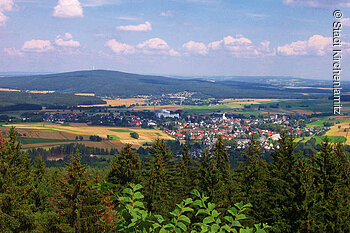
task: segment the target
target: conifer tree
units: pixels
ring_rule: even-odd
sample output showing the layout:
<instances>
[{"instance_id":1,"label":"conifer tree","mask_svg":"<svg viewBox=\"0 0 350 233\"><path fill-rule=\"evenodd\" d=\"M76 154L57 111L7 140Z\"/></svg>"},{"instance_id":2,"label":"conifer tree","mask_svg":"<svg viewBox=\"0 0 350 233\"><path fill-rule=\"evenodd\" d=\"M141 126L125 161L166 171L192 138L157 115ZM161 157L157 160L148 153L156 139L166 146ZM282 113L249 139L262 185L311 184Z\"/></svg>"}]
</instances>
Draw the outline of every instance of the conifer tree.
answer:
<instances>
[{"instance_id":1,"label":"conifer tree","mask_svg":"<svg viewBox=\"0 0 350 233\"><path fill-rule=\"evenodd\" d=\"M101 200L96 188L93 188L93 184L87 175L87 167L81 164L81 155L77 152L73 157L69 165L66 169L66 173L61 181L60 189L58 191L54 196L51 202L53 207L56 211L59 220L56 227L56 231L69 232L88 232L96 230L94 225L98 220L100 216L98 211L98 207Z\"/></svg>"},{"instance_id":2,"label":"conifer tree","mask_svg":"<svg viewBox=\"0 0 350 233\"><path fill-rule=\"evenodd\" d=\"M194 160L193 160L189 150L188 142L186 142L184 146L182 151L182 155L178 160L176 166L176 184L177 202L181 202L184 198L189 196L191 192L195 187L196 178L197 174L196 170L194 166Z\"/></svg>"},{"instance_id":3,"label":"conifer tree","mask_svg":"<svg viewBox=\"0 0 350 233\"><path fill-rule=\"evenodd\" d=\"M344 177L342 165L344 153L340 145L333 147L327 137L326 137L323 142L319 153L313 155L311 159L312 167L312 189L309 195L308 201L310 215L309 213L308 230L315 232L350 232L349 218L350 216L349 195L350 190Z\"/></svg>"},{"instance_id":4,"label":"conifer tree","mask_svg":"<svg viewBox=\"0 0 350 233\"><path fill-rule=\"evenodd\" d=\"M264 159L264 155L262 154L258 143L253 135L251 139L248 144L248 149L243 153L244 161L240 165L241 172L240 175L240 185L242 198L244 202L248 202L253 205L251 213L252 217L260 222L266 222L268 219L268 214L270 210L267 200L268 198L268 182L269 176L268 165Z\"/></svg>"},{"instance_id":5,"label":"conifer tree","mask_svg":"<svg viewBox=\"0 0 350 233\"><path fill-rule=\"evenodd\" d=\"M163 213L171 209L174 204L172 200L174 196L172 192L175 184L174 179L175 174L175 170L174 159L169 148L165 144L164 140L157 139L152 145L150 152L150 156L146 164L145 179L145 201L146 199L148 210L159 213Z\"/></svg>"},{"instance_id":6,"label":"conifer tree","mask_svg":"<svg viewBox=\"0 0 350 233\"><path fill-rule=\"evenodd\" d=\"M206 148L203 152L201 157L200 158L198 163L199 169L199 175L201 178L199 181L199 187L200 191L211 197L214 195L215 188L214 187L217 182L217 178L216 176L217 172L215 164L211 161L209 150Z\"/></svg>"},{"instance_id":7,"label":"conifer tree","mask_svg":"<svg viewBox=\"0 0 350 233\"><path fill-rule=\"evenodd\" d=\"M122 190L130 183L141 183L141 161L139 156L137 152L132 149L132 144L127 144L121 148L120 153L115 155L113 160L111 163L111 169L107 177L107 181L117 186L117 192Z\"/></svg>"},{"instance_id":8,"label":"conifer tree","mask_svg":"<svg viewBox=\"0 0 350 233\"><path fill-rule=\"evenodd\" d=\"M32 189L32 177L30 173L31 165L27 153L21 153L21 144L17 140L17 131L12 127L8 132L6 141L0 136L0 232L21 232L30 231L35 229L34 218L33 213L30 207L30 203L29 196Z\"/></svg>"},{"instance_id":9,"label":"conifer tree","mask_svg":"<svg viewBox=\"0 0 350 233\"><path fill-rule=\"evenodd\" d=\"M51 184L47 176L47 169L45 164L41 156L37 156L34 162L34 166L32 170L33 181L32 190L30 197L32 203L32 208L34 213L35 219L36 232L41 232L50 231L50 222L54 217L54 212L51 207L49 200L52 191L53 192Z\"/></svg>"},{"instance_id":10,"label":"conifer tree","mask_svg":"<svg viewBox=\"0 0 350 233\"><path fill-rule=\"evenodd\" d=\"M229 154L226 151L226 147L223 140L222 136L220 135L214 146L213 150L212 157L211 171L210 171L217 181L215 185L214 191L212 196L214 201L217 202L219 207L228 207L235 202L234 201L236 190L236 184L234 183L232 170L230 168Z\"/></svg>"},{"instance_id":11,"label":"conifer tree","mask_svg":"<svg viewBox=\"0 0 350 233\"><path fill-rule=\"evenodd\" d=\"M283 131L274 152L272 154L273 162L270 167L271 181L271 186L269 195L270 199L272 215L269 222L273 228L273 232L291 232L300 228L306 218L306 214L304 206L306 195L305 188L303 188L302 178L301 175L304 171L298 170L302 168L298 159L298 155L294 153L295 147L293 136L288 137Z\"/></svg>"}]
</instances>

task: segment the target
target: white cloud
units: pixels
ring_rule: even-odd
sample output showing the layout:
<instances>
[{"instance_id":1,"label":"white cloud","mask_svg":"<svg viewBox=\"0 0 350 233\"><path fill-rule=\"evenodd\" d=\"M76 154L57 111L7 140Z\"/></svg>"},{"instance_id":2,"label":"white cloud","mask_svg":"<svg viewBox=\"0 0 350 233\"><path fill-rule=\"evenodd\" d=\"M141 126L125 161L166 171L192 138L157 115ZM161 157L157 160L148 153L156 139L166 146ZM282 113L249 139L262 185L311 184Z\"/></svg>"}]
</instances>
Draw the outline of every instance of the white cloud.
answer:
<instances>
[{"instance_id":1,"label":"white cloud","mask_svg":"<svg viewBox=\"0 0 350 233\"><path fill-rule=\"evenodd\" d=\"M80 47L80 43L79 41L75 41L72 39L72 35L70 33L66 33L63 35L58 35L55 40L55 44L59 46L74 47Z\"/></svg>"},{"instance_id":2,"label":"white cloud","mask_svg":"<svg viewBox=\"0 0 350 233\"><path fill-rule=\"evenodd\" d=\"M152 30L152 26L151 26L150 22L146 21L144 24L134 25L129 25L121 26L117 27L118 30L129 31L150 31Z\"/></svg>"},{"instance_id":3,"label":"white cloud","mask_svg":"<svg viewBox=\"0 0 350 233\"><path fill-rule=\"evenodd\" d=\"M140 49L141 52L145 54L158 54L174 56L179 56L180 54L176 51L170 48L168 44L163 40L159 38L152 38L148 40L141 43L137 45L137 48Z\"/></svg>"},{"instance_id":4,"label":"white cloud","mask_svg":"<svg viewBox=\"0 0 350 233\"><path fill-rule=\"evenodd\" d=\"M263 14L248 13L246 13L247 16L252 18L260 20L265 18L269 17L269 15Z\"/></svg>"},{"instance_id":5,"label":"white cloud","mask_svg":"<svg viewBox=\"0 0 350 233\"><path fill-rule=\"evenodd\" d=\"M58 0L58 4L54 9L53 16L57 17L66 18L83 17L83 10L81 4L78 0Z\"/></svg>"},{"instance_id":6,"label":"white cloud","mask_svg":"<svg viewBox=\"0 0 350 233\"><path fill-rule=\"evenodd\" d=\"M229 52L232 56L239 57L255 57L274 56L275 54L275 50L271 49L270 46L270 42L268 41L264 41L257 45L256 45L250 40L242 35L237 35L235 36L227 36L225 37L221 40L212 42L208 44L208 48L209 48L214 51L220 51L220 50Z\"/></svg>"},{"instance_id":7,"label":"white cloud","mask_svg":"<svg viewBox=\"0 0 350 233\"><path fill-rule=\"evenodd\" d=\"M4 13L4 12L8 12L13 10L15 5L13 0L0 0L0 26L4 26L6 23L8 19L8 18Z\"/></svg>"},{"instance_id":8,"label":"white cloud","mask_svg":"<svg viewBox=\"0 0 350 233\"><path fill-rule=\"evenodd\" d=\"M317 8L327 8L346 7L350 7L350 3L349 0L284 0L284 2L286 5L295 6L303 6Z\"/></svg>"},{"instance_id":9,"label":"white cloud","mask_svg":"<svg viewBox=\"0 0 350 233\"><path fill-rule=\"evenodd\" d=\"M324 37L321 35L314 35L305 41L296 41L286 45L278 47L278 53L281 55L288 56L309 55L323 56L327 52L331 50L332 39L329 37Z\"/></svg>"},{"instance_id":10,"label":"white cloud","mask_svg":"<svg viewBox=\"0 0 350 233\"><path fill-rule=\"evenodd\" d=\"M120 20L130 21L134 21L138 20L138 18L129 16L118 16L120 17L115 17Z\"/></svg>"},{"instance_id":11,"label":"white cloud","mask_svg":"<svg viewBox=\"0 0 350 233\"><path fill-rule=\"evenodd\" d=\"M340 20L342 24L342 26L350 27L350 18L344 18Z\"/></svg>"},{"instance_id":12,"label":"white cloud","mask_svg":"<svg viewBox=\"0 0 350 233\"><path fill-rule=\"evenodd\" d=\"M22 47L22 50L26 52L38 52L36 53L46 52L52 50L53 50L53 48L50 41L48 40L29 40L31 41L26 41Z\"/></svg>"},{"instance_id":13,"label":"white cloud","mask_svg":"<svg viewBox=\"0 0 350 233\"><path fill-rule=\"evenodd\" d=\"M117 41L114 39L107 41L105 44L106 47L108 47L117 54L125 54L123 55L131 54L135 53L135 48L132 46L127 44L121 43Z\"/></svg>"},{"instance_id":14,"label":"white cloud","mask_svg":"<svg viewBox=\"0 0 350 233\"><path fill-rule=\"evenodd\" d=\"M155 49L160 50L169 49L169 47L167 43L163 40L159 38L152 38L137 45L138 48L143 49Z\"/></svg>"},{"instance_id":15,"label":"white cloud","mask_svg":"<svg viewBox=\"0 0 350 233\"><path fill-rule=\"evenodd\" d=\"M19 50L15 48L5 48L2 50L10 56L22 56L25 54Z\"/></svg>"},{"instance_id":16,"label":"white cloud","mask_svg":"<svg viewBox=\"0 0 350 233\"><path fill-rule=\"evenodd\" d=\"M169 17L173 16L173 15L175 11L171 10L169 10L165 12L161 12L160 15L161 16L165 17Z\"/></svg>"},{"instance_id":17,"label":"white cloud","mask_svg":"<svg viewBox=\"0 0 350 233\"><path fill-rule=\"evenodd\" d=\"M120 4L121 1L117 0L80 0L82 5L85 7L95 7L107 5Z\"/></svg>"},{"instance_id":18,"label":"white cloud","mask_svg":"<svg viewBox=\"0 0 350 233\"><path fill-rule=\"evenodd\" d=\"M105 43L105 46L108 47L117 54L122 54L126 55L130 54L134 54L139 53L137 54L158 55L180 56L180 54L176 51L175 50L170 48L168 44L163 40L159 38L152 38L150 39L145 41L135 46L118 42L114 39L110 40Z\"/></svg>"},{"instance_id":19,"label":"white cloud","mask_svg":"<svg viewBox=\"0 0 350 233\"><path fill-rule=\"evenodd\" d=\"M186 52L193 54L197 54L204 55L208 54L208 49L206 45L204 43L192 41L190 41L182 45Z\"/></svg>"}]
</instances>

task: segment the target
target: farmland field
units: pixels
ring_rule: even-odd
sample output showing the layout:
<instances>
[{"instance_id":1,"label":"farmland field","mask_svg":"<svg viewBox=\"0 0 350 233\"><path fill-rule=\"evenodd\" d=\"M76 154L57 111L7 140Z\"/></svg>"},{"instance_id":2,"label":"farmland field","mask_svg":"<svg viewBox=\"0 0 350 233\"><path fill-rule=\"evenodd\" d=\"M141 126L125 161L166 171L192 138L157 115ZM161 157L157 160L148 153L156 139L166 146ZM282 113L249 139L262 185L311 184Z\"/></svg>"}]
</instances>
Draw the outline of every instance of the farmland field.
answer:
<instances>
[{"instance_id":1,"label":"farmland field","mask_svg":"<svg viewBox=\"0 0 350 233\"><path fill-rule=\"evenodd\" d=\"M350 119L347 117L333 117L331 118L327 118L318 120L307 124L307 127L325 127L323 123L332 123L335 125L330 126L328 131L327 131L325 135L329 137L332 141L332 137L334 139L339 138L344 141L346 141L346 144L350 145L350 133L349 135L350 129Z\"/></svg>"},{"instance_id":2,"label":"farmland field","mask_svg":"<svg viewBox=\"0 0 350 233\"><path fill-rule=\"evenodd\" d=\"M168 140L172 140L174 139L160 130L152 129L130 128L95 126L89 126L85 124L76 124L64 125L49 123L29 123L23 124L11 124L3 125L0 129L2 131L7 131L12 125L16 128L21 136L22 140L26 141L26 144L22 147L27 148L37 146L46 146L60 144L58 143L65 144L76 140L76 138L81 136L82 140L78 140L79 142L91 147L110 148L120 148L122 144L128 143L133 144L136 148L147 142L152 142L158 138ZM91 141L88 138L93 135L100 136L103 140L99 142ZM137 139L131 137L129 132L135 132L139 134L139 138ZM107 141L107 134L109 138Z\"/></svg>"},{"instance_id":3,"label":"farmland field","mask_svg":"<svg viewBox=\"0 0 350 233\"><path fill-rule=\"evenodd\" d=\"M79 107L84 107L101 106L112 106L112 107L125 105L127 107L131 106L129 105L134 105L138 104L141 105L145 104L147 99L135 98L128 98L124 99L120 98L115 98L117 99L102 99L107 102L105 103L107 104L89 105L79 105Z\"/></svg>"},{"instance_id":4,"label":"farmland field","mask_svg":"<svg viewBox=\"0 0 350 233\"><path fill-rule=\"evenodd\" d=\"M349 145L350 145L350 119L345 119L341 121L339 121L339 123L332 126L331 126L329 131L327 131L326 135L329 136L340 136L346 138L346 144Z\"/></svg>"},{"instance_id":5,"label":"farmland field","mask_svg":"<svg viewBox=\"0 0 350 233\"><path fill-rule=\"evenodd\" d=\"M316 140L316 144L321 144L325 137L326 136L308 136L310 137L306 137L302 138L303 137L297 138L296 137L295 142L300 142L304 143L308 141L312 138L315 138ZM344 142L345 142L345 137L341 136L329 136L327 137L331 140L330 141L334 143L339 141Z\"/></svg>"}]
</instances>

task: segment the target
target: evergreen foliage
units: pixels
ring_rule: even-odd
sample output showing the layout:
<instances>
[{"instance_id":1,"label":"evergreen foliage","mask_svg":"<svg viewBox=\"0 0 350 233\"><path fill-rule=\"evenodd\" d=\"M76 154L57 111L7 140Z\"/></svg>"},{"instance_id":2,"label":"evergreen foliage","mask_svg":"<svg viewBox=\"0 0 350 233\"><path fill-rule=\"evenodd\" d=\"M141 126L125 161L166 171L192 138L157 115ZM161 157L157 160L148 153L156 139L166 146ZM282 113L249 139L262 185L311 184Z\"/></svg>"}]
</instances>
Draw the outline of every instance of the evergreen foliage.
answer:
<instances>
[{"instance_id":1,"label":"evergreen foliage","mask_svg":"<svg viewBox=\"0 0 350 233\"><path fill-rule=\"evenodd\" d=\"M236 171L231 168L224 141L219 137L213 148L204 150L200 158L193 158L187 142L183 147L182 156L176 160L168 147L163 140L156 140L149 149L150 153L145 162L141 162L139 154L128 143L114 157L108 170L96 169L82 164L82 158L76 150L65 168L51 168L45 166L44 158L37 156L35 160L31 160L28 153L21 151L21 145L17 140L17 131L12 127L4 139L0 134L0 232L173 232L288 232L350 232L350 161L342 143L331 144L326 137L318 151L308 156L296 154L293 138L282 133L272 155L273 163L267 164L255 138L251 138L248 148L243 155L243 160ZM73 149L69 145L66 149L71 153ZM41 155L37 149L32 155Z\"/></svg>"}]
</instances>

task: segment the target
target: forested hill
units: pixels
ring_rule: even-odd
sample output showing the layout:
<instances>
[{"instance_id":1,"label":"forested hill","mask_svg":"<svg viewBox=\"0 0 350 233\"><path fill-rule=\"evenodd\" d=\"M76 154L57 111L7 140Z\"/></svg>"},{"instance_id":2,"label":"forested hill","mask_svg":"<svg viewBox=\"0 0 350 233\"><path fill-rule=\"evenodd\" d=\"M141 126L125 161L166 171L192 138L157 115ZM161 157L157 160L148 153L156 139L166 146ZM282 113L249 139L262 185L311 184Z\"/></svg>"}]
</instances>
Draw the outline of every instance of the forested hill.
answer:
<instances>
[{"instance_id":1,"label":"forested hill","mask_svg":"<svg viewBox=\"0 0 350 233\"><path fill-rule=\"evenodd\" d=\"M64 73L41 75L2 77L0 79L0 87L5 88L13 88L23 90L46 90L69 93L85 92L90 93L94 93L99 96L108 96L113 97L117 96L124 97L130 97L138 95L156 95L180 92L185 91L197 92L200 96L222 98L227 98L231 97L238 98L303 98L301 93L305 93L327 95L329 91L318 89L290 89L267 84L246 82L244 80L240 81L218 81L214 82L201 79L178 79L161 76L143 75L114 71L97 70L90 71L80 71Z\"/></svg>"}]
</instances>

